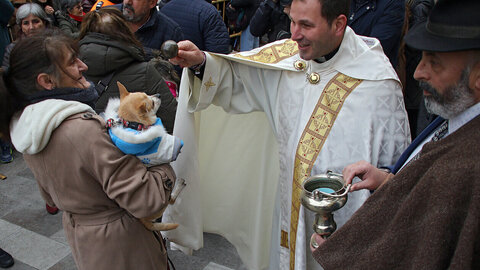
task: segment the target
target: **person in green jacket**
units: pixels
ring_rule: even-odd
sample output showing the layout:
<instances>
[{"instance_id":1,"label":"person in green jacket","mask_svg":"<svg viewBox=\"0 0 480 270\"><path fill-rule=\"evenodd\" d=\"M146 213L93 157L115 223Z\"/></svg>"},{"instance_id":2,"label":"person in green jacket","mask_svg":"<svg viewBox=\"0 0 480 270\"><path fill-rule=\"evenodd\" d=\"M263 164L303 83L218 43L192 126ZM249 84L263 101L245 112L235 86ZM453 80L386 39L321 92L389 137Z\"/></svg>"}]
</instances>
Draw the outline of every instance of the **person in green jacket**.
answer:
<instances>
[{"instance_id":1,"label":"person in green jacket","mask_svg":"<svg viewBox=\"0 0 480 270\"><path fill-rule=\"evenodd\" d=\"M142 44L138 41L118 9L107 7L94 12L90 12L85 16L79 36L80 58L89 68L84 73L85 77L97 85L97 91L100 83L103 91L95 105L95 110L99 113L104 110L110 98L119 96L117 81L121 82L130 92L144 92L149 95L160 94L161 104L157 113L168 133L172 134L177 105L176 100L169 87L175 88L178 83L177 78L172 65L164 60L163 68L167 67L165 72L158 71L159 60L146 61L145 55Z\"/></svg>"}]
</instances>

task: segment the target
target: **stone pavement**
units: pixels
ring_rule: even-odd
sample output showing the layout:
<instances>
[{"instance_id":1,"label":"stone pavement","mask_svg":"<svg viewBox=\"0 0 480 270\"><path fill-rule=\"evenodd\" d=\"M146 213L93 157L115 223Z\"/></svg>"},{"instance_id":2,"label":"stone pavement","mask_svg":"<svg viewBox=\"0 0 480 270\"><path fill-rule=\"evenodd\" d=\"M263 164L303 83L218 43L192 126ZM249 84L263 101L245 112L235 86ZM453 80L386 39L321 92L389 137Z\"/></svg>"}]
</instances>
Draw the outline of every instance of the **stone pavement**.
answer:
<instances>
[{"instance_id":1,"label":"stone pavement","mask_svg":"<svg viewBox=\"0 0 480 270\"><path fill-rule=\"evenodd\" d=\"M26 165L20 153L14 152L14 162L7 164L0 164L0 173L8 177L4 180L0 180L0 247L10 253L15 259L15 265L8 269L15 270L72 270L76 268L63 232L61 221L61 212L53 216L48 214L45 209L45 204L39 193L37 185L33 175ZM242 270L246 269L242 263L234 247L222 237L214 234L204 234L204 248L193 252L193 256L188 256L178 251L169 250L169 254L177 270L226 270L237 269Z\"/></svg>"}]
</instances>

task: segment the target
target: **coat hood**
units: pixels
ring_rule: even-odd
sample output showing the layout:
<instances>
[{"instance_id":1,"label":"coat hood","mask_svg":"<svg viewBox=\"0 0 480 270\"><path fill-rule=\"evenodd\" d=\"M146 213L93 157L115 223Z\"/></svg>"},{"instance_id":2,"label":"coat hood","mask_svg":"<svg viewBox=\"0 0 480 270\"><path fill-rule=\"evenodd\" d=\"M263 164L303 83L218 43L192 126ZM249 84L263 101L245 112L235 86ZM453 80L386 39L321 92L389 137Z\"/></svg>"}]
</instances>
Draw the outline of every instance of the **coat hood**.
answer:
<instances>
[{"instance_id":1,"label":"coat hood","mask_svg":"<svg viewBox=\"0 0 480 270\"><path fill-rule=\"evenodd\" d=\"M132 45L116 40L109 36L99 33L87 33L86 36L79 41L80 53L80 59L88 66L88 70L83 73L87 76L103 76L115 71L132 63L133 62L142 62L146 60L142 49L134 45Z\"/></svg>"},{"instance_id":2,"label":"coat hood","mask_svg":"<svg viewBox=\"0 0 480 270\"><path fill-rule=\"evenodd\" d=\"M49 99L28 106L21 112L16 114L12 119L10 126L10 134L13 144L17 150L23 154L35 154L43 150L47 145L54 130L67 118L75 114L83 112L90 112L94 113L93 109L88 105L75 101L67 101L55 99Z\"/></svg>"}]
</instances>

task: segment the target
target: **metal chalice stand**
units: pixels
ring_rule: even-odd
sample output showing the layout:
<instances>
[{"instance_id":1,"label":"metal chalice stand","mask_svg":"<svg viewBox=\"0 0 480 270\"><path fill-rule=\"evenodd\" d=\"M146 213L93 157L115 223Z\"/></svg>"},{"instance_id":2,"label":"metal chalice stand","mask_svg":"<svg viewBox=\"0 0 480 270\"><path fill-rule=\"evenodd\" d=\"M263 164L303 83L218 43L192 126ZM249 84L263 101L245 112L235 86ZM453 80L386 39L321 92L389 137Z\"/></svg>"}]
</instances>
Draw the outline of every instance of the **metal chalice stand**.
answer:
<instances>
[{"instance_id":1,"label":"metal chalice stand","mask_svg":"<svg viewBox=\"0 0 480 270\"><path fill-rule=\"evenodd\" d=\"M315 213L315 220L313 226L313 230L325 238L332 234L336 229L337 226L333 217L333 212L343 207L347 201L351 184L345 185L343 175L329 171L326 172L328 173L312 176L303 181L302 185L301 202L304 207ZM318 244L314 240L310 243L314 248L318 248Z\"/></svg>"}]
</instances>

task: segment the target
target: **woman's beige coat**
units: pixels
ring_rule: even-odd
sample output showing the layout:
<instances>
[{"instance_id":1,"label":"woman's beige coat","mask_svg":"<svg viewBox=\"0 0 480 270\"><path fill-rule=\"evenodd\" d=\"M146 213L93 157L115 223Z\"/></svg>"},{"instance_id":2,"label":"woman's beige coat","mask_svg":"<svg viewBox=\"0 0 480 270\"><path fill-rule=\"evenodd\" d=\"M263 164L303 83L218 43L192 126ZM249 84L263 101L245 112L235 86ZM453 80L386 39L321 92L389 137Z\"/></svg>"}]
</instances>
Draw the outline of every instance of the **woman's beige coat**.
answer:
<instances>
[{"instance_id":1,"label":"woman's beige coat","mask_svg":"<svg viewBox=\"0 0 480 270\"><path fill-rule=\"evenodd\" d=\"M42 194L48 204L55 205L63 211L63 227L79 270L166 269L167 259L165 246L157 235L145 229L138 219L158 212L165 205L170 193L171 187L175 180L175 175L169 164L147 168L134 156L125 155L112 144L103 120L93 113L88 112L73 115L66 119L54 130L48 143L42 151L34 155L25 154L24 158L34 174Z\"/></svg>"}]
</instances>

